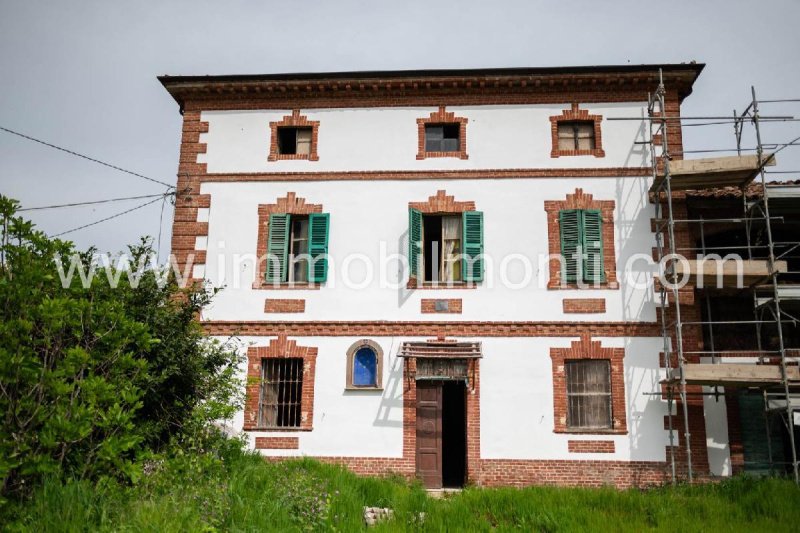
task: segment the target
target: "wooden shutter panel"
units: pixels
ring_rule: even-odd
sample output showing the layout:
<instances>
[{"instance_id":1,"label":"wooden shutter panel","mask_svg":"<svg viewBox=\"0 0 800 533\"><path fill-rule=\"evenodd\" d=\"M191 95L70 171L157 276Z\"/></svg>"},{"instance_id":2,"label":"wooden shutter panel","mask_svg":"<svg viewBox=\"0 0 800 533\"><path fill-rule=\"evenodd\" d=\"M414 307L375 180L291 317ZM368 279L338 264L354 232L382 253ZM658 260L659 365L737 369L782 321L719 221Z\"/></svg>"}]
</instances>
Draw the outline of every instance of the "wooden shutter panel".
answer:
<instances>
[{"instance_id":1,"label":"wooden shutter panel","mask_svg":"<svg viewBox=\"0 0 800 533\"><path fill-rule=\"evenodd\" d=\"M604 271L602 232L602 218L600 210L584 210L582 213L582 220L583 252L585 256L583 267L583 274L585 282L600 283L605 280Z\"/></svg>"},{"instance_id":2,"label":"wooden shutter panel","mask_svg":"<svg viewBox=\"0 0 800 533\"><path fill-rule=\"evenodd\" d=\"M409 226L408 230L409 244L409 251L408 256L410 272L411 277L416 277L421 266L421 261L420 261L422 245L422 215L420 211L413 208L409 208Z\"/></svg>"},{"instance_id":3,"label":"wooden shutter panel","mask_svg":"<svg viewBox=\"0 0 800 533\"><path fill-rule=\"evenodd\" d=\"M309 264L309 273L308 278L310 282L317 283L321 283L327 281L328 259L326 256L328 252L329 228L329 213L315 213L309 215L309 254L311 257Z\"/></svg>"},{"instance_id":4,"label":"wooden shutter panel","mask_svg":"<svg viewBox=\"0 0 800 533\"><path fill-rule=\"evenodd\" d=\"M581 211L573 209L559 211L559 221L561 245L562 265L562 280L569 282L577 282L578 278L578 258L574 257L578 251L578 247L582 245L581 222Z\"/></svg>"},{"instance_id":5,"label":"wooden shutter panel","mask_svg":"<svg viewBox=\"0 0 800 533\"><path fill-rule=\"evenodd\" d=\"M271 214L269 219L266 276L266 281L270 283L281 282L286 280L287 273L290 218L290 214Z\"/></svg>"},{"instance_id":6,"label":"wooden shutter panel","mask_svg":"<svg viewBox=\"0 0 800 533\"><path fill-rule=\"evenodd\" d=\"M465 211L462 216L463 240L463 245L462 274L464 281L470 281L475 282L483 280L484 263L483 256L484 249L483 213L479 211Z\"/></svg>"}]
</instances>

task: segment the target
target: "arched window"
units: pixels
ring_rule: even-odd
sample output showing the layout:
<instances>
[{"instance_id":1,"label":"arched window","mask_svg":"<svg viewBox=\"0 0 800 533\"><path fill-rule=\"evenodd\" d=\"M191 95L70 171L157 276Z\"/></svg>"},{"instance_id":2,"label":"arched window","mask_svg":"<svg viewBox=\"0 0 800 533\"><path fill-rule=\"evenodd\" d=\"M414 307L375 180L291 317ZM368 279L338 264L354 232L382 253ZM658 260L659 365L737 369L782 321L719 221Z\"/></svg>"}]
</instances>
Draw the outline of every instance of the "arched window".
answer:
<instances>
[{"instance_id":1,"label":"arched window","mask_svg":"<svg viewBox=\"0 0 800 533\"><path fill-rule=\"evenodd\" d=\"M373 341L364 339L357 342L351 346L347 353L347 389L382 389L382 372L383 352L379 345Z\"/></svg>"}]
</instances>

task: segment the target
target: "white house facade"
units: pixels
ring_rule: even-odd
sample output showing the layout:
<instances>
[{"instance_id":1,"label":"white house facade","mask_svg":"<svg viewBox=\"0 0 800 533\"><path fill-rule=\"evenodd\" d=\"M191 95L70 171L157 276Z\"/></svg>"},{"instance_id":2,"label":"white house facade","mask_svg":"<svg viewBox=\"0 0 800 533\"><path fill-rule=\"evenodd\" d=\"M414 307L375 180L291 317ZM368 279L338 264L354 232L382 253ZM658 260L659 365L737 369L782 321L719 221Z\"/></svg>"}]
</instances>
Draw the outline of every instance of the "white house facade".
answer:
<instances>
[{"instance_id":1,"label":"white house facade","mask_svg":"<svg viewBox=\"0 0 800 533\"><path fill-rule=\"evenodd\" d=\"M669 479L671 445L681 468L684 452L677 441L671 443L665 423L668 405L661 382L665 378L659 304L653 285L654 210L648 191L653 181L648 140L642 121L611 119L647 116L647 98L662 68L668 89L667 104L677 114L703 65L677 65L275 75L161 77L161 81L182 108L183 126L172 249L180 266L222 290L202 315L208 333L221 338L236 336L247 361L247 401L233 425L266 457L307 456L338 463L364 474L396 473L421 479L426 486L558 484L627 486L657 484ZM691 439L694 468L702 476L732 474L726 403L699 396L687 400L697 416ZM670 125L675 153L680 153L680 124ZM683 338L686 344L702 343L701 332Z\"/></svg>"}]
</instances>

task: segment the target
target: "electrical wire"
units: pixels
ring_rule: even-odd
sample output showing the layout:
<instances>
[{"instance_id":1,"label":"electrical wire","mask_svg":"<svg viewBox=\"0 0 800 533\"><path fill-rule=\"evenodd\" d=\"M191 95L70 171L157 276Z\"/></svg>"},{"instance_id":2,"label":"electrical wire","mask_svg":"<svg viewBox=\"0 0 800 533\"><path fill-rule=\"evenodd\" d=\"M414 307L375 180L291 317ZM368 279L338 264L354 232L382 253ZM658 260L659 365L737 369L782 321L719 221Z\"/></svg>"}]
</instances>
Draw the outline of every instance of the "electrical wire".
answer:
<instances>
[{"instance_id":1,"label":"electrical wire","mask_svg":"<svg viewBox=\"0 0 800 533\"><path fill-rule=\"evenodd\" d=\"M20 212L28 211L52 209L92 205L121 201L161 197L165 194L153 194L149 195L145 195L126 197L113 198L101 200L52 205L24 208L17 210Z\"/></svg>"},{"instance_id":2,"label":"electrical wire","mask_svg":"<svg viewBox=\"0 0 800 533\"><path fill-rule=\"evenodd\" d=\"M163 185L169 188L174 188L173 186L167 183L120 167L85 155L56 145L18 132L4 127L0 125L0 130L49 147L90 161L146 180Z\"/></svg>"},{"instance_id":3,"label":"electrical wire","mask_svg":"<svg viewBox=\"0 0 800 533\"><path fill-rule=\"evenodd\" d=\"M118 217L137 210L161 200L161 196L149 201L132 208L99 220L77 227L52 235L52 237L57 237L83 229L93 226L98 224ZM165 197L171 193L161 195Z\"/></svg>"}]
</instances>

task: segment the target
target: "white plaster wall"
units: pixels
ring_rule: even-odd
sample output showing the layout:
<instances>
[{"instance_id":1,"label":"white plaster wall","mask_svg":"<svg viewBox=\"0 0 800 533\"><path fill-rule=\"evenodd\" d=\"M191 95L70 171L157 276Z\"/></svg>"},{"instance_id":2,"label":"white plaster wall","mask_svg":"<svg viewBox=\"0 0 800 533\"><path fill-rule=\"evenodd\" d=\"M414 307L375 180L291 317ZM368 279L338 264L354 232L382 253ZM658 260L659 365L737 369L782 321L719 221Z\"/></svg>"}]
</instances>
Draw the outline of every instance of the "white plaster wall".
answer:
<instances>
[{"instance_id":1,"label":"white plaster wall","mask_svg":"<svg viewBox=\"0 0 800 533\"><path fill-rule=\"evenodd\" d=\"M660 391L659 382L663 377L658 365L658 356L661 340L653 338L607 338L597 337L592 340L601 340L604 347L622 347L626 350L624 359L626 410L628 435L566 434L554 433L554 417L551 347L568 347L575 338L499 338L483 339L485 356L481 363L481 457L488 459L543 459L661 461L666 460L667 433L663 428L664 417L667 413L667 403L657 395L646 394ZM578 454L568 452L568 440L614 440L616 453Z\"/></svg>"},{"instance_id":2,"label":"white plaster wall","mask_svg":"<svg viewBox=\"0 0 800 533\"><path fill-rule=\"evenodd\" d=\"M654 241L649 222L654 210L647 200L648 178L546 178L540 179L373 181L271 182L202 183L201 192L210 194L209 236L201 245L207 248L207 263L203 273L214 285L226 287L203 313L207 320L446 320L655 321L655 295L652 289L633 287L632 279L645 284L647 266L642 260L632 264L632 278L625 278L624 266L637 253L649 257ZM398 256L407 256L408 201L426 201L438 189L444 189L458 200L473 200L484 213L485 252L495 263L477 289L407 290L399 275ZM252 288L258 227L257 205L274 203L290 191L312 203L321 203L330 216L329 252L333 260L327 283L319 290L265 290ZM547 290L548 269L539 259L548 253L548 232L544 201L564 199L579 186L599 200L614 200L615 252L620 279L620 290ZM462 298L463 315L420 314L421 298ZM563 314L563 298L605 298L608 311L600 314ZM305 314L264 314L264 299L269 298L306 298ZM396 257L380 266L381 247ZM381 286L378 269L388 272L385 278L396 286ZM527 256L532 269L525 273L519 255ZM368 273L367 260L373 265L373 281L365 281ZM349 261L350 287L345 283L344 266ZM508 284L504 284L502 260L509 257L505 271Z\"/></svg>"},{"instance_id":3,"label":"white plaster wall","mask_svg":"<svg viewBox=\"0 0 800 533\"><path fill-rule=\"evenodd\" d=\"M201 134L200 142L207 144L207 152L198 156L198 162L207 163L209 173L250 173L254 172L396 170L537 168L645 166L649 164L647 146L633 143L645 140L645 128L642 121L608 121L609 117L633 117L646 116L645 102L581 104L581 108L602 116L602 142L606 157L549 157L552 145L550 116L560 115L564 109L570 109L570 102L561 104L485 106L448 106L447 111L468 119L467 132L468 159L436 158L417 161L418 133L416 118L427 118L437 107L348 108L344 109L302 109L301 113L311 120L320 121L318 140L319 161L268 161L271 121L281 121L292 110L203 111L200 119L209 123L209 132Z\"/></svg>"},{"instance_id":4,"label":"white plaster wall","mask_svg":"<svg viewBox=\"0 0 800 533\"><path fill-rule=\"evenodd\" d=\"M664 461L668 438L663 426L667 403L657 395L645 394L659 391L658 354L661 340L656 338L599 338L604 346L625 348L625 367L627 435L580 435L554 434L551 347L568 347L576 338L482 338L484 357L480 364L481 458ZM315 387L313 430L309 432L247 432L251 445L258 436L298 436L300 450L264 450L265 454L287 456L300 455L366 457L401 457L403 436L402 419L402 361L395 356L401 340L424 340L424 338L372 337L384 350L384 390L380 392L345 392L346 349L360 338L354 337L294 337L300 346L318 346ZM615 441L616 452L612 454L576 454L568 452L567 440L598 439ZM268 338L246 337L242 339L242 351L248 344L267 345ZM243 414L239 413L233 423L234 431L242 428Z\"/></svg>"}]
</instances>

